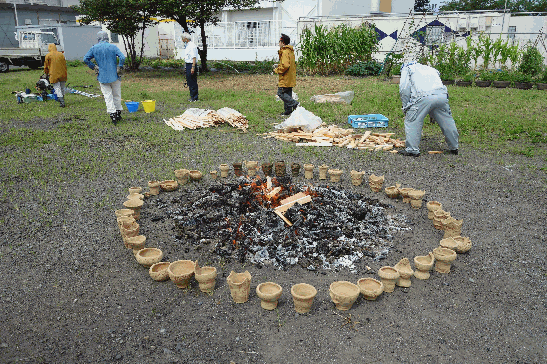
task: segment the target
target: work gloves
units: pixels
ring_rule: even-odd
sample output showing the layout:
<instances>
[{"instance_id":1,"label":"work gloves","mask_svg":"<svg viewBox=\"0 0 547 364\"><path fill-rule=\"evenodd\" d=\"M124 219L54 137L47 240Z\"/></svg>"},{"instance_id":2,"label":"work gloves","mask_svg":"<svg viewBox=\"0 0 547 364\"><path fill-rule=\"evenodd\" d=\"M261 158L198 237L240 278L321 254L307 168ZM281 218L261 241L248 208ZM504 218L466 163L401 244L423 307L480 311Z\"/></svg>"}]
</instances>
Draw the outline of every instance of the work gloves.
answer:
<instances>
[{"instance_id":1,"label":"work gloves","mask_svg":"<svg viewBox=\"0 0 547 364\"><path fill-rule=\"evenodd\" d=\"M96 75L99 75L99 68L96 64L93 70L95 71Z\"/></svg>"},{"instance_id":2,"label":"work gloves","mask_svg":"<svg viewBox=\"0 0 547 364\"><path fill-rule=\"evenodd\" d=\"M117 72L118 76L121 76L124 72L123 67L118 66L117 68Z\"/></svg>"}]
</instances>

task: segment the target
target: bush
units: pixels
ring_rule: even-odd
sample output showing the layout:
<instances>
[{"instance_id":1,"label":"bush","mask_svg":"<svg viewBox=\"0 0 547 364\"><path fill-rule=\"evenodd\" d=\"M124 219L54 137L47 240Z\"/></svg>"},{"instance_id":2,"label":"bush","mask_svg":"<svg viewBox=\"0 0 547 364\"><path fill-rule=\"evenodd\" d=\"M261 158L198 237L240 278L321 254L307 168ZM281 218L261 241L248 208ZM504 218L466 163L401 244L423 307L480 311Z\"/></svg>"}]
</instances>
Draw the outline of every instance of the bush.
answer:
<instances>
[{"instance_id":1,"label":"bush","mask_svg":"<svg viewBox=\"0 0 547 364\"><path fill-rule=\"evenodd\" d=\"M542 72L543 66L543 57L537 48L529 46L526 50L522 56L521 62L518 68L518 72L525 74L532 76L532 77L537 75Z\"/></svg>"},{"instance_id":2,"label":"bush","mask_svg":"<svg viewBox=\"0 0 547 364\"><path fill-rule=\"evenodd\" d=\"M382 64L375 61L369 61L367 62L359 62L353 65L347 69L345 73L352 76L361 76L359 77L377 75L381 72L382 68Z\"/></svg>"},{"instance_id":3,"label":"bush","mask_svg":"<svg viewBox=\"0 0 547 364\"><path fill-rule=\"evenodd\" d=\"M495 80L495 73L491 71L484 70L480 72L478 76L478 79L484 81L491 81Z\"/></svg>"},{"instance_id":4,"label":"bush","mask_svg":"<svg viewBox=\"0 0 547 364\"><path fill-rule=\"evenodd\" d=\"M513 81L513 73L506 71L499 71L493 73L493 80L498 81Z\"/></svg>"},{"instance_id":5,"label":"bush","mask_svg":"<svg viewBox=\"0 0 547 364\"><path fill-rule=\"evenodd\" d=\"M526 74L519 72L515 72L513 75L513 81L515 82L524 83L528 83L532 82L532 76L528 74Z\"/></svg>"}]
</instances>

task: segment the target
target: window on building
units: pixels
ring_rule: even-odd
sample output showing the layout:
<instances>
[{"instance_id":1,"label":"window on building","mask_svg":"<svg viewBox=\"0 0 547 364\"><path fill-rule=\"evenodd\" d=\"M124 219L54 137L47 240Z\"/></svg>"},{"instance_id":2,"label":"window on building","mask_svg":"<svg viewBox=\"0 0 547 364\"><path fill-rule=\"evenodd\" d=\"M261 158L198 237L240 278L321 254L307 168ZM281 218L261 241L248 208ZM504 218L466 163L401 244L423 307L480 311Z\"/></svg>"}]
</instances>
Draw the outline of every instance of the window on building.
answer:
<instances>
[{"instance_id":1,"label":"window on building","mask_svg":"<svg viewBox=\"0 0 547 364\"><path fill-rule=\"evenodd\" d=\"M119 43L119 35L116 33L112 33L110 34L111 42L112 43Z\"/></svg>"},{"instance_id":2,"label":"window on building","mask_svg":"<svg viewBox=\"0 0 547 364\"><path fill-rule=\"evenodd\" d=\"M425 34L426 45L430 46L433 45L439 45L443 42L444 36L444 26L427 26L426 29L426 36Z\"/></svg>"}]
</instances>

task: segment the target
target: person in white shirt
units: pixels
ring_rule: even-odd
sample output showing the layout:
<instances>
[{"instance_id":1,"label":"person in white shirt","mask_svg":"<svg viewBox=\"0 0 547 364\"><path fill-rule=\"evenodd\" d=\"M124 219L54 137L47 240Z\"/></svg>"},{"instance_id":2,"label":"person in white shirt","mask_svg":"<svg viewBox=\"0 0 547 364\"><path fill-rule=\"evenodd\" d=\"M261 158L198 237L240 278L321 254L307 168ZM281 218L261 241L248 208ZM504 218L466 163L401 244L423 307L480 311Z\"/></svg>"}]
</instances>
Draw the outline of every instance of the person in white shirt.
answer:
<instances>
[{"instance_id":1,"label":"person in white shirt","mask_svg":"<svg viewBox=\"0 0 547 364\"><path fill-rule=\"evenodd\" d=\"M198 94L197 71L197 63L198 51L197 47L193 41L192 43L190 34L186 32L182 34L182 41L186 43L185 52L185 61L186 65L185 69L187 84L189 88L190 92L190 97L189 102L193 102L198 101L199 97Z\"/></svg>"},{"instance_id":2,"label":"person in white shirt","mask_svg":"<svg viewBox=\"0 0 547 364\"><path fill-rule=\"evenodd\" d=\"M405 145L405 149L398 152L403 155L417 157L420 155L419 145L421 140L424 118L429 114L436 121L444 135L449 148L448 153L458 155L458 146L459 134L452 116L448 101L448 92L446 86L443 85L437 70L431 67L414 62L403 63L401 70L401 77L399 87L400 98L402 102L402 108L405 115L405 122L404 120L406 138Z\"/></svg>"}]
</instances>

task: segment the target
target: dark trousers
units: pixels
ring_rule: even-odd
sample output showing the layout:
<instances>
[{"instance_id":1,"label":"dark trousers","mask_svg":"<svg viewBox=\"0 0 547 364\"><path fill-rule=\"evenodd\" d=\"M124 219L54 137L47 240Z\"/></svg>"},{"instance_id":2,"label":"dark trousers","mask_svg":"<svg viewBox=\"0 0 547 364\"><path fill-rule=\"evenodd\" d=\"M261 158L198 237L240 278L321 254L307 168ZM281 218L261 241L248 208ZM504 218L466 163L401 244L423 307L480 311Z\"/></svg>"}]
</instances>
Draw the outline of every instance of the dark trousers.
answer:
<instances>
[{"instance_id":1,"label":"dark trousers","mask_svg":"<svg viewBox=\"0 0 547 364\"><path fill-rule=\"evenodd\" d=\"M292 87L278 87L278 91L277 94L284 103L284 107L285 111L287 114L292 112L294 107L298 106L298 102L293 99L292 96Z\"/></svg>"},{"instance_id":2,"label":"dark trousers","mask_svg":"<svg viewBox=\"0 0 547 364\"><path fill-rule=\"evenodd\" d=\"M193 76L191 72L192 64L193 63L186 63L186 76L187 84L189 88L190 92L190 98L193 100L198 100L198 93L197 72L197 64Z\"/></svg>"}]
</instances>

